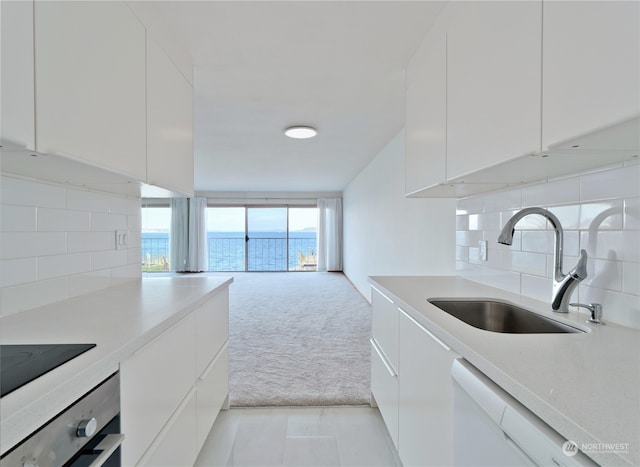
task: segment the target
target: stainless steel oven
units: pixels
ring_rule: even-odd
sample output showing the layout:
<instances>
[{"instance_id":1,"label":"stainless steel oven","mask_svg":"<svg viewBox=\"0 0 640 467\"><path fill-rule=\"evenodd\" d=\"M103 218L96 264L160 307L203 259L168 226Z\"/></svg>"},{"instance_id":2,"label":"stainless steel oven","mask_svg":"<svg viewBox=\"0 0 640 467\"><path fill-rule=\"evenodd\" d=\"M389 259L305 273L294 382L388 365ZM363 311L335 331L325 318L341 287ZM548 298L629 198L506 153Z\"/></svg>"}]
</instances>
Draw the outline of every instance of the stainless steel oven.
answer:
<instances>
[{"instance_id":1,"label":"stainless steel oven","mask_svg":"<svg viewBox=\"0 0 640 467\"><path fill-rule=\"evenodd\" d=\"M120 380L119 373L115 373L37 430L33 434L3 455L0 461L0 467L96 467L100 466L111 467L120 466L120 445L125 436L120 433Z\"/></svg>"}]
</instances>

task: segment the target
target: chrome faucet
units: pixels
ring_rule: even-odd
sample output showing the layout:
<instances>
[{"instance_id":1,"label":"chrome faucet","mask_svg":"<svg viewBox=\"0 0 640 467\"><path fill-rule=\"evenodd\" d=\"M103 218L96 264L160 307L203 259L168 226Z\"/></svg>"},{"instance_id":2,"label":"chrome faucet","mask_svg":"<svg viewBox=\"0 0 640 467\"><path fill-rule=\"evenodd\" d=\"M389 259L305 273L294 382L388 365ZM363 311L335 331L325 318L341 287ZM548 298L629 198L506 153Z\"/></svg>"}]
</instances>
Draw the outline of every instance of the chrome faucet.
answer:
<instances>
[{"instance_id":1,"label":"chrome faucet","mask_svg":"<svg viewBox=\"0 0 640 467\"><path fill-rule=\"evenodd\" d=\"M507 245L512 244L515 225L524 217L531 214L537 214L543 216L548 219L553 228L555 233L554 244L554 271L551 306L553 311L564 313L568 312L568 307L570 296L579 283L587 277L586 263L587 261L587 252L582 248L578 262L574 268L567 274L563 274L562 270L563 256L563 231L560 222L556 216L547 210L539 207L529 207L521 210L511 217L504 226L496 242Z\"/></svg>"}]
</instances>

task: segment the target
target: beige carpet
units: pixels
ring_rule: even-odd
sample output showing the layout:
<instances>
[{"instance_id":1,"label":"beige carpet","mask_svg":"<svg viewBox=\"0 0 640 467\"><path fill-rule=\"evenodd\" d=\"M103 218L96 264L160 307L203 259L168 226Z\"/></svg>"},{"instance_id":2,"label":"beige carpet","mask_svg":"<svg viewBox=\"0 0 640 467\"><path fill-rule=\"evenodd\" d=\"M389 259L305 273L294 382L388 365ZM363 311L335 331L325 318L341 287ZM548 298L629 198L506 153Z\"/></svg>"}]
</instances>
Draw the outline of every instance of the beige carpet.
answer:
<instances>
[{"instance_id":1,"label":"beige carpet","mask_svg":"<svg viewBox=\"0 0 640 467\"><path fill-rule=\"evenodd\" d=\"M341 273L300 272L296 273L234 273L234 282L230 288L230 402L232 406L295 406L364 405L369 403L370 369L370 352L369 343L371 319L370 305Z\"/></svg>"}]
</instances>

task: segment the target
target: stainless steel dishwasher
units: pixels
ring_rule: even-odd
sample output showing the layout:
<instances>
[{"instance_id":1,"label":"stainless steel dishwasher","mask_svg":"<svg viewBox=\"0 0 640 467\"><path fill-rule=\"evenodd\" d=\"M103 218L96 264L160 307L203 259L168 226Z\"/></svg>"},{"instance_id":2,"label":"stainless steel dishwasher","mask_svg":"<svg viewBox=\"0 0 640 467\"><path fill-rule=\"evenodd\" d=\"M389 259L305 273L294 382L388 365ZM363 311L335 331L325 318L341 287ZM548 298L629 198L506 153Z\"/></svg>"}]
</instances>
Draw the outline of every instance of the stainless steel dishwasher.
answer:
<instances>
[{"instance_id":1,"label":"stainless steel dishwasher","mask_svg":"<svg viewBox=\"0 0 640 467\"><path fill-rule=\"evenodd\" d=\"M454 363L451 372L454 390L454 465L459 466L579 466L596 466L597 464L577 449L576 445L568 441L477 369L463 359L457 359Z\"/></svg>"}]
</instances>

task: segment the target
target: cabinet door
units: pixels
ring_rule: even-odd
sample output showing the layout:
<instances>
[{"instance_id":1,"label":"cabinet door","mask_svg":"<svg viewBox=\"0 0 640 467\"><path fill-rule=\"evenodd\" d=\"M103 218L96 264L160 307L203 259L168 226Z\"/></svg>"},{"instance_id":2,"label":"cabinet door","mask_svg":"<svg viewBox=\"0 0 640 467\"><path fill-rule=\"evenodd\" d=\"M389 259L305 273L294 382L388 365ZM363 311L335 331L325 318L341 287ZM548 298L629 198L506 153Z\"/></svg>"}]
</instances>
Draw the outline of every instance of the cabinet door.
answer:
<instances>
[{"instance_id":1,"label":"cabinet door","mask_svg":"<svg viewBox=\"0 0 640 467\"><path fill-rule=\"evenodd\" d=\"M398 311L391 299L372 286L372 334L373 338L396 373L398 366L398 331Z\"/></svg>"},{"instance_id":2,"label":"cabinet door","mask_svg":"<svg viewBox=\"0 0 640 467\"><path fill-rule=\"evenodd\" d=\"M14 2L0 2L1 22L0 32L1 36L1 85L0 112L1 120L0 125L1 133L0 138L4 149L35 149L34 82L33 21L33 2L29 1Z\"/></svg>"},{"instance_id":3,"label":"cabinet door","mask_svg":"<svg viewBox=\"0 0 640 467\"><path fill-rule=\"evenodd\" d=\"M540 151L541 117L541 1L483 1L479 2L452 2L453 11L447 34L447 176L449 180L521 155Z\"/></svg>"},{"instance_id":4,"label":"cabinet door","mask_svg":"<svg viewBox=\"0 0 640 467\"><path fill-rule=\"evenodd\" d=\"M636 1L545 1L543 24L543 147L547 148L563 141L640 115L640 4Z\"/></svg>"},{"instance_id":5,"label":"cabinet door","mask_svg":"<svg viewBox=\"0 0 640 467\"><path fill-rule=\"evenodd\" d=\"M152 467L167 467L192 466L197 458L196 424L197 408L196 390L192 389L187 395L166 425L163 430L156 438L147 452L137 465Z\"/></svg>"},{"instance_id":6,"label":"cabinet door","mask_svg":"<svg viewBox=\"0 0 640 467\"><path fill-rule=\"evenodd\" d=\"M114 1L59 2L39 1L35 3L35 61L36 145L38 151L63 155L141 180L146 178L145 29L124 2Z\"/></svg>"},{"instance_id":7,"label":"cabinet door","mask_svg":"<svg viewBox=\"0 0 640 467\"><path fill-rule=\"evenodd\" d=\"M126 437L122 445L123 466L135 465L167 423L193 386L196 379L195 362L196 358L195 337L195 316L191 314L169 329L121 363L121 417L122 429ZM196 422L194 417L193 421L194 431Z\"/></svg>"},{"instance_id":8,"label":"cabinet door","mask_svg":"<svg viewBox=\"0 0 640 467\"><path fill-rule=\"evenodd\" d=\"M371 339L371 392L384 421L388 432L397 450L398 447L398 376L396 372L390 365L374 339Z\"/></svg>"},{"instance_id":9,"label":"cabinet door","mask_svg":"<svg viewBox=\"0 0 640 467\"><path fill-rule=\"evenodd\" d=\"M453 426L452 381L450 375L452 364L458 355L402 310L400 316L400 332L402 336L400 343L400 367L398 399L399 415L399 455L404 467L431 465L435 466L452 465L453 457Z\"/></svg>"},{"instance_id":10,"label":"cabinet door","mask_svg":"<svg viewBox=\"0 0 640 467\"><path fill-rule=\"evenodd\" d=\"M147 183L189 195L193 195L194 173L193 158L192 87L174 64L149 35L147 41L147 126L148 130L147 151Z\"/></svg>"},{"instance_id":11,"label":"cabinet door","mask_svg":"<svg viewBox=\"0 0 640 467\"><path fill-rule=\"evenodd\" d=\"M446 181L446 36L442 30L431 34L425 38L409 65L407 71L405 172L405 189L408 194Z\"/></svg>"},{"instance_id":12,"label":"cabinet door","mask_svg":"<svg viewBox=\"0 0 640 467\"><path fill-rule=\"evenodd\" d=\"M216 419L219 412L224 404L229 392L228 385L228 345L225 345L219 353L200 376L197 381L197 450L199 451L204 443Z\"/></svg>"},{"instance_id":13,"label":"cabinet door","mask_svg":"<svg viewBox=\"0 0 640 467\"><path fill-rule=\"evenodd\" d=\"M229 319L228 288L225 288L201 306L195 312L196 323L197 361L197 374L201 375L205 370L212 360L228 340L229 330Z\"/></svg>"}]
</instances>

